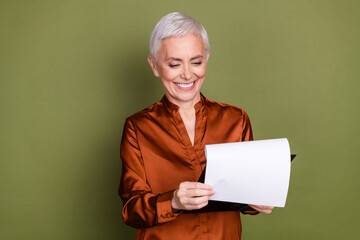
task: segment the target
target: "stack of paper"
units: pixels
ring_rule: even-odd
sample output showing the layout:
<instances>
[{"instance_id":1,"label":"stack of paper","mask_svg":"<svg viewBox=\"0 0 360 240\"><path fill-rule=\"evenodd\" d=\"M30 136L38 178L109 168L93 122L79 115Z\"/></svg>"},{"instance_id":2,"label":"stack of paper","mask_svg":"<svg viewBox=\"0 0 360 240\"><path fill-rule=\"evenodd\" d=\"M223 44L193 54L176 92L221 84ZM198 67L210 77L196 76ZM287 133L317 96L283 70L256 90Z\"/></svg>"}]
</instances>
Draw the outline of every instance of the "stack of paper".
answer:
<instances>
[{"instance_id":1,"label":"stack of paper","mask_svg":"<svg viewBox=\"0 0 360 240\"><path fill-rule=\"evenodd\" d=\"M216 195L211 196L210 200L248 204L284 207L286 200L289 185L290 171L290 148L287 138L242 142L208 145L204 146L207 159L205 178L205 183L213 186Z\"/></svg>"}]
</instances>

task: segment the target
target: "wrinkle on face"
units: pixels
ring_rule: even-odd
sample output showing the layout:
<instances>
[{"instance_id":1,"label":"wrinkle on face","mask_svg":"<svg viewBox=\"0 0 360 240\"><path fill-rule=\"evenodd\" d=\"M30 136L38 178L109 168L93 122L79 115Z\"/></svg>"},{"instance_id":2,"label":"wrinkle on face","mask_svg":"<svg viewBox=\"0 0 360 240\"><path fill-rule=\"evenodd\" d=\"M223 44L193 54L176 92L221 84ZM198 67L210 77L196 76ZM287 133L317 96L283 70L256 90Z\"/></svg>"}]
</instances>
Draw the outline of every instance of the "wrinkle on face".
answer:
<instances>
[{"instance_id":1,"label":"wrinkle on face","mask_svg":"<svg viewBox=\"0 0 360 240\"><path fill-rule=\"evenodd\" d=\"M159 77L161 80L165 89L165 93L169 101L179 106L184 105L195 105L200 99L200 89L204 81L209 54L206 54L205 46L201 37L194 35L186 35L181 37L173 37L162 40L161 46L157 56L157 63L154 62L151 57L148 57L149 62L155 76Z\"/></svg>"}]
</instances>

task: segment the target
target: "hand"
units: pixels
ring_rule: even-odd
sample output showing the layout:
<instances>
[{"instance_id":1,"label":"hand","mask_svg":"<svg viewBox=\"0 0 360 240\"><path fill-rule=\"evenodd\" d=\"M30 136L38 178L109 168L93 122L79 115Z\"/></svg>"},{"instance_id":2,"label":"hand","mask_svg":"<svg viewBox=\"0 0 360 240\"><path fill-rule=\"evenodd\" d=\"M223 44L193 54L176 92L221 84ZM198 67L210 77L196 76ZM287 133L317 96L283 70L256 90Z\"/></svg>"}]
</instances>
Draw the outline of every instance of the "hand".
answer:
<instances>
[{"instance_id":1,"label":"hand","mask_svg":"<svg viewBox=\"0 0 360 240\"><path fill-rule=\"evenodd\" d=\"M182 182L179 186L174 192L173 197L171 201L171 205L173 209L178 210L193 210L202 208L208 204L209 197L215 193L210 185L205 184L197 182Z\"/></svg>"},{"instance_id":2,"label":"hand","mask_svg":"<svg viewBox=\"0 0 360 240\"><path fill-rule=\"evenodd\" d=\"M270 214L274 208L275 207L270 206L254 205L250 205L249 203L250 208L251 207L255 210L261 213L266 214Z\"/></svg>"}]
</instances>

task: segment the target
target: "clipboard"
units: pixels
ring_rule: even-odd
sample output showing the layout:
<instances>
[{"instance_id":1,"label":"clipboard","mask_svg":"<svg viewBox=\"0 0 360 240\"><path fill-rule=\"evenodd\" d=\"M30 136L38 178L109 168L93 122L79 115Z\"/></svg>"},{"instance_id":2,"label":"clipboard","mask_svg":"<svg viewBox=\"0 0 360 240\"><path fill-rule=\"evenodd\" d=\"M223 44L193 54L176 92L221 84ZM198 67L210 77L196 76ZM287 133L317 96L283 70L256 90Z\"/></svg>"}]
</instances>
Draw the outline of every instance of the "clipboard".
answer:
<instances>
[{"instance_id":1,"label":"clipboard","mask_svg":"<svg viewBox=\"0 0 360 240\"><path fill-rule=\"evenodd\" d=\"M212 200L209 200L208 205L203 208L197 210L185 211L183 212L186 213L198 213L207 212L228 211L239 211L243 213L248 213L253 214L258 212L252 208L247 204L228 202ZM198 182L204 183L206 167L205 167L203 171L198 180ZM291 162L293 161L296 156L296 154L291 154Z\"/></svg>"}]
</instances>

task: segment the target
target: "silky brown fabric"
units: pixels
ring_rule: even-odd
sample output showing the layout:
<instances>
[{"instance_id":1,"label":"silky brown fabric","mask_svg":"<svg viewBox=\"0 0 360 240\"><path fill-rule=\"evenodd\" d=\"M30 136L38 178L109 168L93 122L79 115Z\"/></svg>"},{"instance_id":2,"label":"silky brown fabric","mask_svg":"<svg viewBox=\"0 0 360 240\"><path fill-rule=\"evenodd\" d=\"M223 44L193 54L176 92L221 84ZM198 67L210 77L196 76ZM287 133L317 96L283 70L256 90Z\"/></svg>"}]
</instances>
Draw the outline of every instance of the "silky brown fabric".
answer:
<instances>
[{"instance_id":1,"label":"silky brown fabric","mask_svg":"<svg viewBox=\"0 0 360 240\"><path fill-rule=\"evenodd\" d=\"M184 181L197 181L206 164L204 145L210 144L246 141L252 140L252 132L249 118L243 109L229 105L215 102L208 99L201 95L201 99L195 106L196 120L194 146L192 145L179 112L179 107L171 102L164 96L161 101L126 119L121 145L122 175L119 193L123 201L123 209L122 214L125 223L138 229L137 239L203 239L232 240L241 238L241 226L240 213L236 211L224 212L190 213L173 213L171 206L173 191Z\"/></svg>"}]
</instances>

